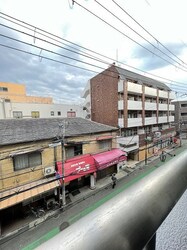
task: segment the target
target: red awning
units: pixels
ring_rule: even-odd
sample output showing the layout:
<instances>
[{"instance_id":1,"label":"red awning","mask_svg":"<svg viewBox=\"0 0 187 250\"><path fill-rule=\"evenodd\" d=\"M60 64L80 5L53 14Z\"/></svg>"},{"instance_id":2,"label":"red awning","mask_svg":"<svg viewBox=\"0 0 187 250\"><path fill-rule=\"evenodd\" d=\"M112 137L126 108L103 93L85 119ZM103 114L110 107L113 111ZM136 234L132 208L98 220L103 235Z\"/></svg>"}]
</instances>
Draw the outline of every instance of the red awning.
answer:
<instances>
[{"instance_id":1,"label":"red awning","mask_svg":"<svg viewBox=\"0 0 187 250\"><path fill-rule=\"evenodd\" d=\"M85 154L87 155L81 155L70 159L65 161L64 166L64 170L65 182L68 182L78 178L80 178L83 176L97 171L95 164L94 158L89 154ZM61 177L62 175L62 162L57 162L58 173Z\"/></svg>"},{"instance_id":2,"label":"red awning","mask_svg":"<svg viewBox=\"0 0 187 250\"><path fill-rule=\"evenodd\" d=\"M106 168L112 165L116 164L120 162L128 160L127 159L126 154L127 153L119 149L115 149L105 152L93 155L92 155L96 162L96 164L97 168L101 170L102 169Z\"/></svg>"}]
</instances>

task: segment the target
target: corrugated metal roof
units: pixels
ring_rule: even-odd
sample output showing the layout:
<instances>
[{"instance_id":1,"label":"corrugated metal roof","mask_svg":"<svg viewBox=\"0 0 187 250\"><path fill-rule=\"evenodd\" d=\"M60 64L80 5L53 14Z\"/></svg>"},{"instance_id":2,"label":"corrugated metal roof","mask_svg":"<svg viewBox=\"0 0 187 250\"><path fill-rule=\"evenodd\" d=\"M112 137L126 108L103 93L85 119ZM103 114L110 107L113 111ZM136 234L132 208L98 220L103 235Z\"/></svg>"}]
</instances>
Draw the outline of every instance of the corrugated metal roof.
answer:
<instances>
[{"instance_id":1,"label":"corrugated metal roof","mask_svg":"<svg viewBox=\"0 0 187 250\"><path fill-rule=\"evenodd\" d=\"M5 145L25 142L42 140L55 138L62 135L63 129L59 126L65 123L65 137L71 137L84 135L89 134L99 133L112 131L116 131L118 128L106 125L105 125L88 120L81 118L33 118L28 119L0 119L0 145Z\"/></svg>"}]
</instances>

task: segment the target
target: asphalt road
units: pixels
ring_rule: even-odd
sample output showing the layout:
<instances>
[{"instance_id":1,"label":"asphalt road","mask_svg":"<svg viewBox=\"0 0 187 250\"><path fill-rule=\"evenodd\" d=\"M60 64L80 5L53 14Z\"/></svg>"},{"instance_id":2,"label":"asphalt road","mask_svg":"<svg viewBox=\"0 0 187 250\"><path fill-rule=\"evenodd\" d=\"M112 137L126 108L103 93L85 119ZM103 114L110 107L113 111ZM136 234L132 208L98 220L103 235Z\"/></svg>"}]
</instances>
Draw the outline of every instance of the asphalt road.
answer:
<instances>
[{"instance_id":1,"label":"asphalt road","mask_svg":"<svg viewBox=\"0 0 187 250\"><path fill-rule=\"evenodd\" d=\"M147 175L155 169L162 166L164 163L160 162L160 159L157 159L152 162L148 162L147 166L142 165L142 166L132 173L124 178L118 181L115 189L112 189L112 185L107 187L87 198L79 203L73 205L66 210L65 211L61 211L53 217L36 226L31 229L26 230L18 235L4 242L0 245L0 249L5 250L11 250L9 249L18 250L29 250L33 249L56 234L65 227L73 223L79 219L95 209L128 187L142 178ZM175 154L179 154L182 151L186 149L187 145L185 143L183 146L175 150ZM172 160L172 156L167 156L166 161Z\"/></svg>"}]
</instances>

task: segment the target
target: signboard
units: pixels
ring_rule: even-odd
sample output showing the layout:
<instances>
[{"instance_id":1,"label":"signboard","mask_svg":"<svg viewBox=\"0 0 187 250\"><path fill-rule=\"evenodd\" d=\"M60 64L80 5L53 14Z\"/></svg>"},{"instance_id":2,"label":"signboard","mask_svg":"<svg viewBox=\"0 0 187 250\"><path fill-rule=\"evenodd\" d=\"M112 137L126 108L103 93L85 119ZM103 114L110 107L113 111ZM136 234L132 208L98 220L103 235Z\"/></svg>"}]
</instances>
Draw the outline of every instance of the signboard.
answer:
<instances>
[{"instance_id":1,"label":"signboard","mask_svg":"<svg viewBox=\"0 0 187 250\"><path fill-rule=\"evenodd\" d=\"M93 173L97 170L95 166L95 162L93 157L90 155L80 155L82 156L78 156L65 161L64 166L64 170L65 182L68 182L81 177L88 174ZM63 172L62 169L62 162L57 162L58 173L61 177Z\"/></svg>"}]
</instances>

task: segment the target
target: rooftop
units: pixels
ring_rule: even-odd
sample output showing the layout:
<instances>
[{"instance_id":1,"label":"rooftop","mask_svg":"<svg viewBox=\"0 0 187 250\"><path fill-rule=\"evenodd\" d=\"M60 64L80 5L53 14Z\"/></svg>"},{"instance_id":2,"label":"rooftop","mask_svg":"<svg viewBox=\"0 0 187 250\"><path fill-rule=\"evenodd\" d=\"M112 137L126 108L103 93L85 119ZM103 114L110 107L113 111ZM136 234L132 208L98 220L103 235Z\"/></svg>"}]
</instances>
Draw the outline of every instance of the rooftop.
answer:
<instances>
[{"instance_id":1,"label":"rooftop","mask_svg":"<svg viewBox=\"0 0 187 250\"><path fill-rule=\"evenodd\" d=\"M47 139L51 139L62 136L63 130L62 126L65 124L65 137L71 137L97 133L116 131L118 128L102 124L81 118L40 118L32 119L34 118L26 119L0 119L0 145L5 145L26 142L43 140Z\"/></svg>"}]
</instances>

